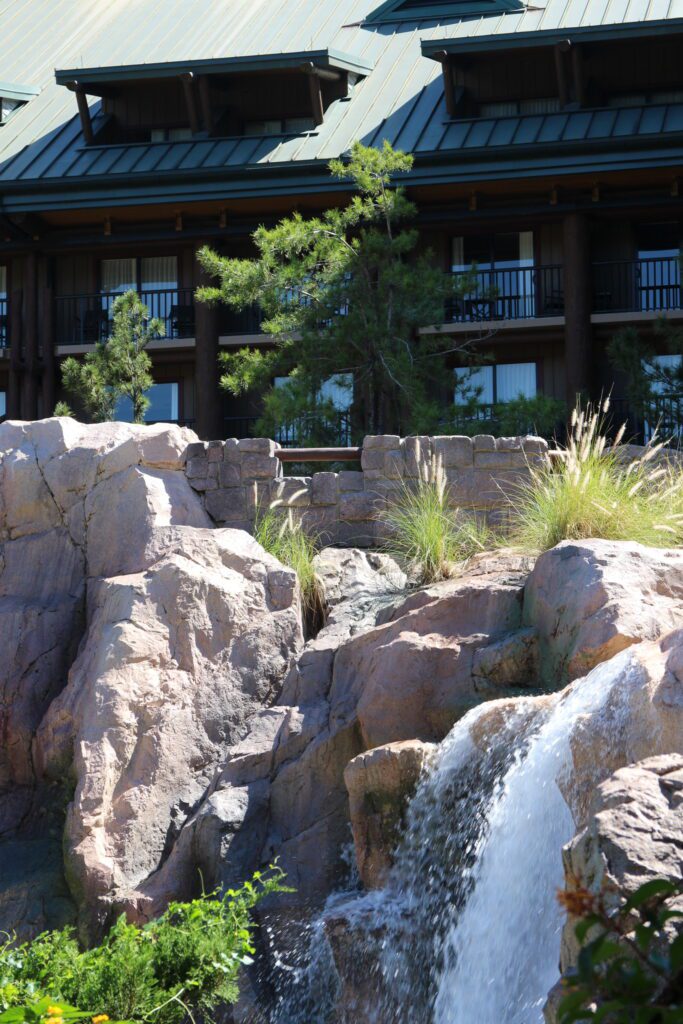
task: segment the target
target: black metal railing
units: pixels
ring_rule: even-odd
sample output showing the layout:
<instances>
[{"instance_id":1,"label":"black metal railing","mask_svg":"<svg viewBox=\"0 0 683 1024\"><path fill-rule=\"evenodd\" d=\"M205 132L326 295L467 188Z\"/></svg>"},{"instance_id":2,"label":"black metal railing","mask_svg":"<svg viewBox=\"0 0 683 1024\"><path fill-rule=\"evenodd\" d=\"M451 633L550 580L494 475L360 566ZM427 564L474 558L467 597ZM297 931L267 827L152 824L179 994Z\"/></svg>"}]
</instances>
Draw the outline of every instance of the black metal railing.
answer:
<instances>
[{"instance_id":1,"label":"black metal railing","mask_svg":"<svg viewBox=\"0 0 683 1024\"><path fill-rule=\"evenodd\" d=\"M681 265L678 256L593 263L593 312L655 312L682 309L681 278Z\"/></svg>"},{"instance_id":2,"label":"black metal railing","mask_svg":"<svg viewBox=\"0 0 683 1024\"><path fill-rule=\"evenodd\" d=\"M9 300L7 296L0 296L0 347L7 347L9 344Z\"/></svg>"},{"instance_id":3,"label":"black metal railing","mask_svg":"<svg viewBox=\"0 0 683 1024\"><path fill-rule=\"evenodd\" d=\"M253 306L241 311L236 311L222 305L219 324L219 333L225 336L256 335L261 333L261 327L263 316L261 309L257 306Z\"/></svg>"},{"instance_id":4,"label":"black metal railing","mask_svg":"<svg viewBox=\"0 0 683 1024\"><path fill-rule=\"evenodd\" d=\"M100 294L56 296L55 301L55 337L57 345L87 345L106 340L112 330L113 306L120 293L98 293ZM160 319L164 325L164 337L168 339L193 337L195 332L195 316L193 291L189 288L142 290L139 294L140 299L147 307L152 317Z\"/></svg>"},{"instance_id":5,"label":"black metal railing","mask_svg":"<svg viewBox=\"0 0 683 1024\"><path fill-rule=\"evenodd\" d=\"M447 304L447 320L454 322L471 322L526 319L562 315L564 310L563 266L558 265L451 272L457 293Z\"/></svg>"},{"instance_id":6,"label":"black metal railing","mask_svg":"<svg viewBox=\"0 0 683 1024\"><path fill-rule=\"evenodd\" d=\"M299 418L294 423L281 425L272 433L272 437L282 448L298 448L306 445L313 439L319 444L331 447L352 445L352 431L350 413L340 411L337 415L324 417L313 415ZM225 436L241 438L254 436L256 424L260 417L254 415L250 416L225 416Z\"/></svg>"}]
</instances>

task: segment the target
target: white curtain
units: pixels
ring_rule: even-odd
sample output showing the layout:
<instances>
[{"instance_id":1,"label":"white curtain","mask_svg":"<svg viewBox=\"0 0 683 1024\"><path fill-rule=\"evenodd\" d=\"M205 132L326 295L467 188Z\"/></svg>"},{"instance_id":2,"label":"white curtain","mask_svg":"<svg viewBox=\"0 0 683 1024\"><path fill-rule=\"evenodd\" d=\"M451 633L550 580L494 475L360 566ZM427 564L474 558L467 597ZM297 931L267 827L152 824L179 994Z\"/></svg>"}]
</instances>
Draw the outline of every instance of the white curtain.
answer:
<instances>
[{"instance_id":1,"label":"white curtain","mask_svg":"<svg viewBox=\"0 0 683 1024\"><path fill-rule=\"evenodd\" d=\"M459 387L455 388L454 399L455 404L464 404L476 389L482 389L476 399L477 403L483 405L494 403L494 366L488 365L471 369L456 369L455 374Z\"/></svg>"},{"instance_id":2,"label":"white curtain","mask_svg":"<svg viewBox=\"0 0 683 1024\"><path fill-rule=\"evenodd\" d=\"M101 267L101 292L106 293L121 293L137 287L136 272L136 261L134 257L125 259L110 259L102 260Z\"/></svg>"},{"instance_id":3,"label":"white curtain","mask_svg":"<svg viewBox=\"0 0 683 1024\"><path fill-rule=\"evenodd\" d=\"M177 261L177 256L157 256L153 257L146 257L141 260L141 283L143 291L153 290L176 289L178 284Z\"/></svg>"},{"instance_id":4,"label":"white curtain","mask_svg":"<svg viewBox=\"0 0 683 1024\"><path fill-rule=\"evenodd\" d=\"M465 270L464 259L464 237L460 236L452 238L451 265L452 271L458 271Z\"/></svg>"},{"instance_id":5,"label":"white curtain","mask_svg":"<svg viewBox=\"0 0 683 1024\"><path fill-rule=\"evenodd\" d=\"M496 366L497 402L508 402L521 396L529 398L537 394L536 373L536 363L518 363L516 364L500 364Z\"/></svg>"}]
</instances>

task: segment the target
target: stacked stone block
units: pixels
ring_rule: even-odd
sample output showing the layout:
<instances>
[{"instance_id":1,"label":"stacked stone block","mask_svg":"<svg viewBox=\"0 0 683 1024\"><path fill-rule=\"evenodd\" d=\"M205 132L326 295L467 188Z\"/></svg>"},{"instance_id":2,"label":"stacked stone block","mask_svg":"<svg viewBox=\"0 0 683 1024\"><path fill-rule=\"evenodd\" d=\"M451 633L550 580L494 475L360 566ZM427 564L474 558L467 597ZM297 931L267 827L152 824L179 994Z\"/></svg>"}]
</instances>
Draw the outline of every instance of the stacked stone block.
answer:
<instances>
[{"instance_id":1,"label":"stacked stone block","mask_svg":"<svg viewBox=\"0 0 683 1024\"><path fill-rule=\"evenodd\" d=\"M465 436L414 436L380 435L366 437L362 446L361 471L319 472L310 477L284 477L280 460L275 455L276 443L268 439L231 439L190 445L187 452L186 475L194 489L203 494L206 511L218 525L252 530L258 511L272 506L279 514L295 516L324 542L352 546L368 546L381 541L385 531L379 514L402 488L414 486L441 471L446 479L450 505L493 520L504 515L516 488L529 478L531 468L547 458L548 444L538 437L495 438L489 435Z\"/></svg>"}]
</instances>

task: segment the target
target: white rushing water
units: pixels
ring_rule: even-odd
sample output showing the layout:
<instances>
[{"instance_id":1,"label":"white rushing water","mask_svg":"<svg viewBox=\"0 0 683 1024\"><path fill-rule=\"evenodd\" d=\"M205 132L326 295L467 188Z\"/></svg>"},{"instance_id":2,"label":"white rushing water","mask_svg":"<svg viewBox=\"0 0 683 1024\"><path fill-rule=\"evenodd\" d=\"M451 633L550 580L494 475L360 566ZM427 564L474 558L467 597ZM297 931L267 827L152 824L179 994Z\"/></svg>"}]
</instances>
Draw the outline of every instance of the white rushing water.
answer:
<instances>
[{"instance_id":1,"label":"white rushing water","mask_svg":"<svg viewBox=\"0 0 683 1024\"><path fill-rule=\"evenodd\" d=\"M445 938L445 963L438 981L433 1024L541 1024L547 993L558 979L558 958L563 917L555 895L563 883L561 848L575 833L574 823L556 781L571 768L570 733L580 717L599 713L617 681L626 690L630 655L626 651L578 681L556 707L506 773L487 811L487 829L479 844L471 894Z\"/></svg>"},{"instance_id":2,"label":"white rushing water","mask_svg":"<svg viewBox=\"0 0 683 1024\"><path fill-rule=\"evenodd\" d=\"M642 668L627 650L574 683L549 709L533 698L517 700L482 744L487 705L479 705L458 722L442 744L430 774L421 782L409 808L405 834L386 888L375 892L336 894L316 922L293 987L273 1020L278 1024L327 1024L345 1019L358 1024L542 1024L544 1002L559 976L560 933L564 919L555 895L563 883L561 850L577 830L557 782L571 778L571 736L580 723L589 723L592 741L627 754L623 721L632 688L643 684ZM365 968L362 1000L341 1018L334 1009L341 988L332 951L324 938L326 914L345 920L353 954ZM595 765L592 785L601 781L611 758Z\"/></svg>"}]
</instances>

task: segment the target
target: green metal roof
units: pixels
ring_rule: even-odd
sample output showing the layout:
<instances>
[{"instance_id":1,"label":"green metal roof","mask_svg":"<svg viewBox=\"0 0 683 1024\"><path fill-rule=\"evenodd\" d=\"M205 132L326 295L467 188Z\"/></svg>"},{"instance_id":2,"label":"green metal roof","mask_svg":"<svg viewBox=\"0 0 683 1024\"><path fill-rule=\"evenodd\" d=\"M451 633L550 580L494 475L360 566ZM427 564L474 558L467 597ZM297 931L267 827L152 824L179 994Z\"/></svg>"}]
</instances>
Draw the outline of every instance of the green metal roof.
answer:
<instances>
[{"instance_id":1,"label":"green metal roof","mask_svg":"<svg viewBox=\"0 0 683 1024\"><path fill-rule=\"evenodd\" d=\"M430 20L370 22L379 0L162 0L0 0L3 33L0 73L9 80L30 81L41 90L0 129L0 212L271 195L340 188L326 170L329 160L347 152L354 140L380 146L384 139L416 156L411 182L465 182L639 167L683 167L683 104L672 103L636 108L570 111L557 114L451 121L447 115L440 67L422 54L424 49L512 42L578 34L680 32L683 0L537 0L521 9L477 17L436 16ZM334 100L317 130L294 135L192 139L187 141L86 146L73 94L56 83L54 68L71 69L60 76L82 79L85 73L158 75L163 67L172 75L189 65L247 67L239 61L301 61L302 56L350 61L367 72L349 96ZM92 100L89 107L96 127L102 122L101 102Z\"/></svg>"},{"instance_id":2,"label":"green metal roof","mask_svg":"<svg viewBox=\"0 0 683 1024\"><path fill-rule=\"evenodd\" d=\"M55 78L58 84L64 85L77 79L82 84L169 78L188 72L210 75L221 75L252 72L295 69L305 63L312 63L318 67L348 71L366 76L373 68L372 62L332 49L315 50L257 55L161 62L87 68L75 68L55 71Z\"/></svg>"},{"instance_id":3,"label":"green metal roof","mask_svg":"<svg viewBox=\"0 0 683 1024\"><path fill-rule=\"evenodd\" d=\"M581 25L526 32L497 33L472 37L463 36L425 39L421 43L421 51L425 57L435 58L438 53L469 54L500 50L522 49L551 46L566 40L591 42L621 40L683 33L683 17L614 25Z\"/></svg>"},{"instance_id":4,"label":"green metal roof","mask_svg":"<svg viewBox=\"0 0 683 1024\"><path fill-rule=\"evenodd\" d=\"M39 93L39 89L32 86L0 81L0 97L7 99L21 101L28 101Z\"/></svg>"}]
</instances>

